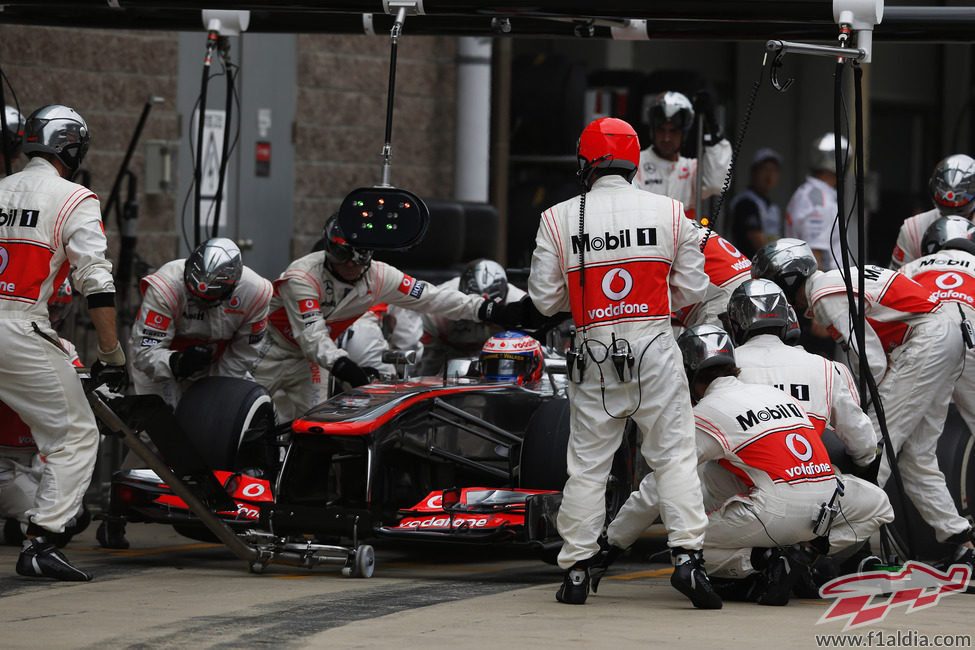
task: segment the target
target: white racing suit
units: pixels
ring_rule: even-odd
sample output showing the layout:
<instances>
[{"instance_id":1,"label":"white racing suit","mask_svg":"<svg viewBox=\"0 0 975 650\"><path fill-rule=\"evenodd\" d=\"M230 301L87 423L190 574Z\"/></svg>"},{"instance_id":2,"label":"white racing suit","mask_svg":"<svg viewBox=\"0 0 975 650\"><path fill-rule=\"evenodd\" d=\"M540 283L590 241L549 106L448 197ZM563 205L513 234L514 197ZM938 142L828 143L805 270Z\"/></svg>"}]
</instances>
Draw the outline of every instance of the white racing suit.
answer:
<instances>
[{"instance_id":1,"label":"white racing suit","mask_svg":"<svg viewBox=\"0 0 975 650\"><path fill-rule=\"evenodd\" d=\"M382 360L383 354L386 350L403 351L415 351L419 361L424 353L424 346L421 342L423 328L420 315L410 310L394 305L379 304L372 307L356 320L336 342L344 350L348 353L349 358L361 366L375 369L382 377L393 377L397 371L393 365Z\"/></svg>"},{"instance_id":2,"label":"white racing suit","mask_svg":"<svg viewBox=\"0 0 975 650\"><path fill-rule=\"evenodd\" d=\"M205 376L222 376L246 379L252 378L249 372L256 358L257 348L265 333L272 288L271 283L246 266L231 296L211 307L202 308L199 302L191 298L184 281L185 260L175 260L165 264L154 273L143 278L140 284L143 300L129 338L131 376L136 394L157 394L175 409L186 387ZM174 352L182 351L192 345L204 345L212 349L213 355L209 367L187 378L175 379L169 359Z\"/></svg>"},{"instance_id":3,"label":"white racing suit","mask_svg":"<svg viewBox=\"0 0 975 650\"><path fill-rule=\"evenodd\" d=\"M835 227L838 210L836 189L818 178L807 176L805 181L793 194L787 206L784 233L785 237L795 238L803 240L820 255L820 268L825 271L837 268L841 255L839 240L839 227Z\"/></svg>"},{"instance_id":4,"label":"white racing suit","mask_svg":"<svg viewBox=\"0 0 975 650\"><path fill-rule=\"evenodd\" d=\"M422 315L423 334L421 339L424 346L423 359L418 375L435 375L442 371L448 359L464 357L478 357L486 340L501 331L500 327L487 323L476 321L450 319L435 313L427 313ZM509 283L505 303L517 302L525 296L525 292ZM437 286L453 290L459 290L459 276Z\"/></svg>"},{"instance_id":5,"label":"white racing suit","mask_svg":"<svg viewBox=\"0 0 975 650\"><path fill-rule=\"evenodd\" d=\"M659 157L652 146L641 151L638 170L633 180L634 186L647 191L669 197L681 202L684 206L686 215L691 219L698 220L703 215L694 215L696 184L696 177L699 170L699 159L679 156L676 162ZM731 161L732 147L726 139L722 139L713 145L704 147L704 153L700 168L702 175L702 200L721 193Z\"/></svg>"},{"instance_id":6,"label":"white racing suit","mask_svg":"<svg viewBox=\"0 0 975 650\"><path fill-rule=\"evenodd\" d=\"M703 324L710 324L727 329L720 317L727 312L727 306L732 293L739 285L750 279L751 261L727 240L711 230L703 251L705 258L705 272L710 279L706 295L703 301L675 311L672 315L672 323L681 328L689 328ZM708 231L700 230L700 239L703 240Z\"/></svg>"},{"instance_id":7,"label":"white racing suit","mask_svg":"<svg viewBox=\"0 0 975 650\"><path fill-rule=\"evenodd\" d=\"M22 533L26 530L27 520L26 514L33 504L40 482L44 475L45 459L38 451L38 447L28 427L18 415L8 406L0 401L0 519L16 519L21 522ZM74 345L62 337L60 342L67 352L72 364L77 367L82 367ZM80 505L77 514L82 510Z\"/></svg>"},{"instance_id":8,"label":"white racing suit","mask_svg":"<svg viewBox=\"0 0 975 650\"><path fill-rule=\"evenodd\" d=\"M656 475L671 546L695 550L701 548L706 520L696 468L691 404L681 356L669 326L670 311L702 300L708 283L695 226L687 220L680 202L632 187L621 177L613 175L597 179L585 197L585 230L580 233L580 196L561 203L542 213L528 284L529 294L536 308L545 315L571 310L586 363L581 383L569 382L570 430L567 458L568 476L556 525L564 541L558 562L565 570L596 555L605 517L605 490L614 454L621 443L626 416L630 415L643 434L641 453ZM613 338L627 341L634 360L632 372L625 370L622 382L604 353ZM580 249L585 252L584 268L580 263Z\"/></svg>"},{"instance_id":9,"label":"white racing suit","mask_svg":"<svg viewBox=\"0 0 975 650\"><path fill-rule=\"evenodd\" d=\"M921 242L928 227L942 216L936 208L912 216L906 219L899 229L898 236L892 255L890 265L891 269L897 270L901 267L922 257Z\"/></svg>"},{"instance_id":10,"label":"white racing suit","mask_svg":"<svg viewBox=\"0 0 975 650\"><path fill-rule=\"evenodd\" d=\"M434 311L452 318L476 320L483 297L442 290L406 275L400 270L375 260L355 283L345 282L326 268L324 251L317 251L294 261L274 283L274 295L271 301L269 335L261 346L253 377L272 394L279 417L282 421L293 419L327 398L327 370L340 358L349 355L335 344L335 340L370 308L382 302L418 311Z\"/></svg>"},{"instance_id":11,"label":"white racing suit","mask_svg":"<svg viewBox=\"0 0 975 650\"><path fill-rule=\"evenodd\" d=\"M937 443L945 421L953 388L962 371L965 355L957 310L948 309L928 290L902 273L867 264L863 270L865 281L865 335L867 360L872 374L877 382L889 432L907 494L925 521L934 528L937 539L941 541L969 529L969 522L958 514L936 457ZM814 318L830 332L834 339L853 350L849 309L844 283L839 270L826 273L816 271L802 287ZM889 454L884 453L877 484L884 486L890 474ZM850 268L853 290L858 291L860 271ZM881 432L874 409L870 415L876 431Z\"/></svg>"},{"instance_id":12,"label":"white racing suit","mask_svg":"<svg viewBox=\"0 0 975 650\"><path fill-rule=\"evenodd\" d=\"M975 256L964 251L951 249L945 249L936 254L922 257L906 264L901 268L901 272L910 277L930 291L933 297L945 303L943 309L957 313L960 305L966 319L975 324ZM952 398L958 410L971 432L975 432L975 350L967 349L965 355L964 370L954 386Z\"/></svg>"},{"instance_id":13,"label":"white racing suit","mask_svg":"<svg viewBox=\"0 0 975 650\"><path fill-rule=\"evenodd\" d=\"M46 460L33 505L25 514L33 525L58 534L79 509L95 463L99 439L96 423L68 354L56 344L58 338L48 319L48 301L73 267L73 285L86 296L89 307L114 306L114 286L98 201L90 190L60 177L51 163L35 156L21 172L0 179L0 338L9 343L0 357L0 399L19 415L32 433L40 452Z\"/></svg>"},{"instance_id":14,"label":"white racing suit","mask_svg":"<svg viewBox=\"0 0 975 650\"><path fill-rule=\"evenodd\" d=\"M751 549L797 544L814 538L813 526L822 504L831 500L837 480L818 432L796 399L770 386L743 383L734 377L719 377L710 384L703 397L695 406L698 463L716 462L738 477L744 490L731 496L709 513L704 548L705 567L710 576L742 578L756 571L751 562ZM831 552L838 552L867 540L881 525L894 519L889 503L871 497L877 487L854 477L842 477L847 493L838 499L841 510L829 533ZM660 507L661 499L650 490L637 500L627 502L607 531L609 542L624 548L631 545L652 521Z\"/></svg>"}]
</instances>

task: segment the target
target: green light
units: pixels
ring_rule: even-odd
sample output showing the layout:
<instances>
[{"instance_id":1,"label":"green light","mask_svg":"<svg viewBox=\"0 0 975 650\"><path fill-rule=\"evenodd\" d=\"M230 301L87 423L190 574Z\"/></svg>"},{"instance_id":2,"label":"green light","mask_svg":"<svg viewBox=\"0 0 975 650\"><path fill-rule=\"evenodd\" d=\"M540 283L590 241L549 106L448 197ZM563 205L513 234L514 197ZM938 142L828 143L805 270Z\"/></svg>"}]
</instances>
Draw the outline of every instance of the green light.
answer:
<instances>
[{"instance_id":1,"label":"green light","mask_svg":"<svg viewBox=\"0 0 975 650\"><path fill-rule=\"evenodd\" d=\"M386 229L388 230L392 230L393 228L393 224L386 223Z\"/></svg>"},{"instance_id":2,"label":"green light","mask_svg":"<svg viewBox=\"0 0 975 650\"><path fill-rule=\"evenodd\" d=\"M355 201L354 205L358 207L360 207L364 206L364 202L360 200L356 201Z\"/></svg>"},{"instance_id":3,"label":"green light","mask_svg":"<svg viewBox=\"0 0 975 650\"><path fill-rule=\"evenodd\" d=\"M373 223L369 222L367 222L362 224L365 229L372 229L373 227Z\"/></svg>"}]
</instances>

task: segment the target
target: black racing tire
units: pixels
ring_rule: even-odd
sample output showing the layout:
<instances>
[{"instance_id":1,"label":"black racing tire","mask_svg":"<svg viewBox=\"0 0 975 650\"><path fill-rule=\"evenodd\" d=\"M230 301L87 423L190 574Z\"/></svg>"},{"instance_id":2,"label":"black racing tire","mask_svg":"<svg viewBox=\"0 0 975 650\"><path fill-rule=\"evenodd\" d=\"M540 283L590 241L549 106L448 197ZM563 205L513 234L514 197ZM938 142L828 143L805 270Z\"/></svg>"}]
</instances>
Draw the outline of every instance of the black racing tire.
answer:
<instances>
[{"instance_id":1,"label":"black racing tire","mask_svg":"<svg viewBox=\"0 0 975 650\"><path fill-rule=\"evenodd\" d=\"M529 421L522 441L519 465L519 487L523 489L532 489L561 491L567 479L567 449L569 438L569 403L567 399L556 399L541 404L535 411Z\"/></svg>"},{"instance_id":2,"label":"black racing tire","mask_svg":"<svg viewBox=\"0 0 975 650\"><path fill-rule=\"evenodd\" d=\"M462 202L465 220L464 237L464 245L462 259L466 263L478 258L497 259L499 254L498 246L499 242L500 220L498 213L494 206L484 203Z\"/></svg>"},{"instance_id":3,"label":"black racing tire","mask_svg":"<svg viewBox=\"0 0 975 650\"><path fill-rule=\"evenodd\" d=\"M258 444L265 439L265 435L274 425L274 409L270 396L264 388L251 381L227 377L207 377L196 382L185 392L176 410L176 417L186 434L212 469L223 470L234 470L254 466L258 460L243 457L242 451L251 443Z\"/></svg>"}]
</instances>

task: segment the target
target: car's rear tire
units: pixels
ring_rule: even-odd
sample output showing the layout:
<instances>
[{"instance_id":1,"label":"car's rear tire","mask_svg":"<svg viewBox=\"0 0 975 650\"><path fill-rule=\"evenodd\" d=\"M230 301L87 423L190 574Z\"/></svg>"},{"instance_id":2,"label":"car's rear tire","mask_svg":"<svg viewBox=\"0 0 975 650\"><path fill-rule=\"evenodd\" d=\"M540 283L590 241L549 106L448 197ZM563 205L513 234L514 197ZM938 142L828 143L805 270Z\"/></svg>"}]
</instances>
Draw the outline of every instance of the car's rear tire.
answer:
<instances>
[{"instance_id":1,"label":"car's rear tire","mask_svg":"<svg viewBox=\"0 0 975 650\"><path fill-rule=\"evenodd\" d=\"M176 410L176 416L182 428L212 469L233 470L263 464L262 452L243 453L251 443L261 451L266 432L274 425L273 403L266 390L255 382L229 377L207 377L196 382L185 392Z\"/></svg>"}]
</instances>

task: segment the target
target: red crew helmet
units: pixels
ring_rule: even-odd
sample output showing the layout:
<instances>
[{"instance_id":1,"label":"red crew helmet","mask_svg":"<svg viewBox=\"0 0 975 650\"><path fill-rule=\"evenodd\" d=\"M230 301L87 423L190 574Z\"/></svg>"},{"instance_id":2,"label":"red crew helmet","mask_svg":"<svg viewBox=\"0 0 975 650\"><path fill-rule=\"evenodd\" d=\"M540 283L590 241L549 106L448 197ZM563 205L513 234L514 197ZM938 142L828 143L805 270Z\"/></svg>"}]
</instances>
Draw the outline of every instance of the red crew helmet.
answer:
<instances>
[{"instance_id":1,"label":"red crew helmet","mask_svg":"<svg viewBox=\"0 0 975 650\"><path fill-rule=\"evenodd\" d=\"M615 118L600 118L589 124L583 131L578 141L577 156L580 168L580 175L588 188L590 184L589 180L593 169L621 170L627 181L631 181L637 170L640 156L640 147L638 137L632 126L625 121Z\"/></svg>"}]
</instances>

